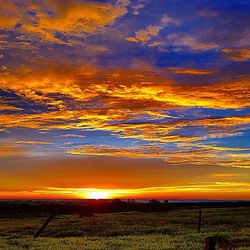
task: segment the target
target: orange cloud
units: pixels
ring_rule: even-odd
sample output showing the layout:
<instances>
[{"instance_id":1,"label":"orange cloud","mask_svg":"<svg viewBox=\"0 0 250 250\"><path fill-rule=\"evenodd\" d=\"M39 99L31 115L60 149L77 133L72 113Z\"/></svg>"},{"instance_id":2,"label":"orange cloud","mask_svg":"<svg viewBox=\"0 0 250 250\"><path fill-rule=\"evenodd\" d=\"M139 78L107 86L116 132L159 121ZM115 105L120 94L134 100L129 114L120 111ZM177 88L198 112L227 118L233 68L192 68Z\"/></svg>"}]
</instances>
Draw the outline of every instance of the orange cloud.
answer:
<instances>
[{"instance_id":1,"label":"orange cloud","mask_svg":"<svg viewBox=\"0 0 250 250\"><path fill-rule=\"evenodd\" d=\"M28 151L24 148L10 145L0 145L0 157L4 157L17 156L22 156Z\"/></svg>"},{"instance_id":2,"label":"orange cloud","mask_svg":"<svg viewBox=\"0 0 250 250\"><path fill-rule=\"evenodd\" d=\"M230 108L241 109L250 106L250 88L247 78L232 82L190 86L177 84L152 69L133 69L128 70L120 69L113 69L102 70L86 65L76 68L63 65L58 66L50 65L46 66L38 64L40 68L36 70L25 67L20 68L6 74L1 74L0 89L9 91L50 108L46 112L29 114L16 112L11 114L0 114L1 129L21 127L43 130L54 129L81 129L85 128L110 131L116 136L122 138L132 138L150 141L169 143L194 142L210 138L218 138L230 135L235 135L246 125L250 123L249 115L239 116L215 117L192 120L185 120L174 117L169 117L167 111L173 108L194 107L216 108L221 109ZM182 136L177 132L188 126L199 126L204 128L208 131L206 135L198 136ZM89 105L93 99L99 99L101 107L82 110L82 103ZM139 119L147 117L147 122L131 122L131 119ZM153 120L171 118L156 124ZM10 108L10 103L3 103L4 107Z\"/></svg>"},{"instance_id":3,"label":"orange cloud","mask_svg":"<svg viewBox=\"0 0 250 250\"><path fill-rule=\"evenodd\" d=\"M197 144L195 145L202 148L213 149L219 151L249 151L249 149L248 148L244 148L228 147L222 147L211 145L203 145Z\"/></svg>"},{"instance_id":4,"label":"orange cloud","mask_svg":"<svg viewBox=\"0 0 250 250\"><path fill-rule=\"evenodd\" d=\"M126 40L130 42L138 42L138 40L134 37L127 37Z\"/></svg>"},{"instance_id":5,"label":"orange cloud","mask_svg":"<svg viewBox=\"0 0 250 250\"><path fill-rule=\"evenodd\" d=\"M223 178L238 177L244 175L242 174L229 173L225 173L223 174L212 174L212 177L215 178Z\"/></svg>"},{"instance_id":6,"label":"orange cloud","mask_svg":"<svg viewBox=\"0 0 250 250\"><path fill-rule=\"evenodd\" d=\"M88 129L110 131L112 135L121 138L130 138L158 143L168 143L176 145L182 143L185 150L179 150L174 154L163 148L130 148L126 149L105 147L95 147L89 146L67 149L71 154L104 155L122 157L159 158L174 164L186 164L191 162L198 165L218 165L228 167L249 167L249 156L241 149L206 145L202 145L201 141L210 138L218 138L239 134L250 121L250 115L238 115L222 117L213 117L191 120L168 116L168 110L173 108L177 109L185 107L199 107L223 109L227 108L242 109L250 106L250 87L247 79L242 79L232 82L203 85L180 85L161 75L159 71L152 69L109 69L103 70L87 65L75 68L63 65L56 66L52 65L45 66L37 64L40 68L36 70L26 67L20 68L1 75L0 88L6 91L10 91L29 100L46 106L49 110L39 113L22 113L0 114L1 130L20 127L43 130L58 129ZM202 135L183 136L180 132L186 127L203 127L207 132ZM91 102L98 99L100 105L93 108ZM83 104L92 108L82 109ZM136 122L132 122L132 119L140 119ZM157 118L162 121L156 123ZM4 106L12 104L8 102ZM223 152L220 157L219 151Z\"/></svg>"},{"instance_id":7,"label":"orange cloud","mask_svg":"<svg viewBox=\"0 0 250 250\"><path fill-rule=\"evenodd\" d=\"M244 115L240 116L233 116L219 117L207 118L191 121L188 122L189 125L202 126L213 129L214 128L223 128L223 129L232 127L240 125L245 125L250 123L250 116L248 115Z\"/></svg>"},{"instance_id":8,"label":"orange cloud","mask_svg":"<svg viewBox=\"0 0 250 250\"><path fill-rule=\"evenodd\" d=\"M76 68L65 66L56 66L50 65L46 67L41 64L39 70L35 70L27 68L22 68L14 72L9 72L9 74L1 74L0 88L4 90L10 90L37 102L56 106L61 109L65 109L67 104L62 98L51 97L51 94L59 94L68 96L76 101L87 101L101 96L105 105L114 107L124 104L124 107L133 100L133 106L138 102L145 107L149 102L151 108L155 105L165 110L171 107L188 107L223 108L244 108L250 106L250 87L248 83L249 79L242 79L237 81L210 85L195 85L191 88L187 85L180 85L173 82L167 78L152 70L141 69L127 70L122 69L118 70L101 70L87 65Z\"/></svg>"},{"instance_id":9,"label":"orange cloud","mask_svg":"<svg viewBox=\"0 0 250 250\"><path fill-rule=\"evenodd\" d=\"M116 135L122 138L133 138L145 140L150 141L155 141L168 143L179 142L193 142L203 140L209 138L220 138L228 136L236 135L240 132L234 132L239 129L243 126L250 123L250 117L246 115L247 116L232 116L224 117L206 118L194 120L182 120L176 119L169 122L161 123L157 124L148 122L140 123L123 123L108 125L103 126L103 129L107 129L117 133L122 133ZM206 135L200 136L182 136L177 134L173 135L173 132L178 133L177 131L188 126L200 126L204 127L207 131ZM219 148L214 146L217 149L226 150L226 148ZM227 148L229 151L234 149ZM211 149L213 146L210 146ZM234 150L237 151L237 148Z\"/></svg>"},{"instance_id":10,"label":"orange cloud","mask_svg":"<svg viewBox=\"0 0 250 250\"><path fill-rule=\"evenodd\" d=\"M204 70L189 68L170 68L170 70L176 74L184 74L199 75L207 75L212 74L215 72L212 70Z\"/></svg>"},{"instance_id":11,"label":"orange cloud","mask_svg":"<svg viewBox=\"0 0 250 250\"><path fill-rule=\"evenodd\" d=\"M223 49L223 51L231 60L238 61L245 61L250 59L250 50L248 49Z\"/></svg>"},{"instance_id":12,"label":"orange cloud","mask_svg":"<svg viewBox=\"0 0 250 250\"><path fill-rule=\"evenodd\" d=\"M115 19L125 14L127 10L125 7L114 6L109 4L105 4L94 2L83 2L79 0L68 1L62 0L44 0L40 2L30 3L25 3L22 9L13 1L9 0L2 5L0 10L3 10L3 14L0 14L0 27L6 29L15 29L16 24L20 24L20 28L17 30L34 35L38 35L47 41L59 43L65 43L54 35L58 32L62 34L66 33L70 35L77 36L81 35L82 36L87 33L92 33L105 26L113 23ZM30 10L36 13L36 15L29 15Z\"/></svg>"},{"instance_id":13,"label":"orange cloud","mask_svg":"<svg viewBox=\"0 0 250 250\"><path fill-rule=\"evenodd\" d=\"M0 115L0 121L3 128L23 127L43 130L54 129L79 129L86 128L90 129L111 131L115 136L122 138L132 138L150 141L169 143L174 143L193 142L203 140L207 138L218 138L232 135L239 133L233 131L239 129L242 125L250 123L250 120L248 116L229 117L209 119L191 120L175 120L168 123L162 123L158 124L152 123L131 123L107 124L111 121L122 121L134 117L139 114L127 114L125 110L115 111L108 111L94 110L78 111L74 111L59 111L37 114L4 114ZM206 135L200 136L182 136L177 134L177 130L186 126L203 126L210 130ZM204 146L197 144L191 146L202 147L206 147L212 149L227 151L229 150L234 151L241 150L236 148L225 148L213 146ZM223 129L224 133L220 133ZM175 131L175 135L171 134Z\"/></svg>"},{"instance_id":14,"label":"orange cloud","mask_svg":"<svg viewBox=\"0 0 250 250\"><path fill-rule=\"evenodd\" d=\"M0 111L18 111L22 110L24 109L20 108L10 105L6 104L1 104L0 102Z\"/></svg>"},{"instance_id":15,"label":"orange cloud","mask_svg":"<svg viewBox=\"0 0 250 250\"><path fill-rule=\"evenodd\" d=\"M0 8L0 28L5 28L7 29L12 28L17 24L21 17L20 9L14 4L12 0L7 0L3 2L2 1Z\"/></svg>"}]
</instances>

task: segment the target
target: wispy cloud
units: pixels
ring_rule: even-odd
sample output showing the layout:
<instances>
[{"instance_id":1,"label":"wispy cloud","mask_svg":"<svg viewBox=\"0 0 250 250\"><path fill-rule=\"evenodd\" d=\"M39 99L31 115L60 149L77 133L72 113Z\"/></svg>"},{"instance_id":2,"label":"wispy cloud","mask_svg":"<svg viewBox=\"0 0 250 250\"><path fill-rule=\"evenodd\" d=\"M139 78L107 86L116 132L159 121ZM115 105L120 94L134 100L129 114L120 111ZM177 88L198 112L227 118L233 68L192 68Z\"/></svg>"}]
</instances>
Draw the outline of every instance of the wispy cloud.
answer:
<instances>
[{"instance_id":1,"label":"wispy cloud","mask_svg":"<svg viewBox=\"0 0 250 250\"><path fill-rule=\"evenodd\" d=\"M158 35L160 31L169 25L173 24L176 25L180 25L180 21L176 19L170 17L166 15L162 16L162 17L159 25L149 25L144 29L139 30L135 32L135 36L130 36L126 38L128 40L126 41L135 42L140 42L144 43L150 40Z\"/></svg>"},{"instance_id":2,"label":"wispy cloud","mask_svg":"<svg viewBox=\"0 0 250 250\"><path fill-rule=\"evenodd\" d=\"M250 50L248 49L223 49L223 51L231 60L238 61L246 61L250 59Z\"/></svg>"},{"instance_id":3,"label":"wispy cloud","mask_svg":"<svg viewBox=\"0 0 250 250\"><path fill-rule=\"evenodd\" d=\"M149 145L130 147L114 147L106 145L95 146L93 145L84 145L82 146L78 146L68 151L69 154L78 155L83 155L106 156L117 157L140 158L157 158L162 159L166 162L179 165L182 164L209 165L207 166L217 165L221 166L245 168L249 168L250 158L249 152L243 153L238 154L237 151L250 151L246 149L232 148L212 147L207 146L207 145L195 147L195 145L191 145L194 147L178 147L174 149L170 149L159 145ZM228 151L236 151L233 153L228 153Z\"/></svg>"},{"instance_id":4,"label":"wispy cloud","mask_svg":"<svg viewBox=\"0 0 250 250\"><path fill-rule=\"evenodd\" d=\"M169 68L169 70L176 74L180 74L197 75L209 75L214 73L214 71L212 70L204 70L192 68L181 68L177 67L175 68Z\"/></svg>"},{"instance_id":5,"label":"wispy cloud","mask_svg":"<svg viewBox=\"0 0 250 250\"><path fill-rule=\"evenodd\" d=\"M241 174L229 173L225 173L223 174L212 174L212 177L215 178L220 178L218 179L225 178L239 177L245 174Z\"/></svg>"},{"instance_id":6,"label":"wispy cloud","mask_svg":"<svg viewBox=\"0 0 250 250\"><path fill-rule=\"evenodd\" d=\"M39 141L16 141L13 143L18 144L24 144L39 145L48 145L55 144L53 142Z\"/></svg>"},{"instance_id":7,"label":"wispy cloud","mask_svg":"<svg viewBox=\"0 0 250 250\"><path fill-rule=\"evenodd\" d=\"M60 137L67 138L68 137L72 137L83 138L87 137L85 135L75 134L63 134L65 135L61 135Z\"/></svg>"}]
</instances>

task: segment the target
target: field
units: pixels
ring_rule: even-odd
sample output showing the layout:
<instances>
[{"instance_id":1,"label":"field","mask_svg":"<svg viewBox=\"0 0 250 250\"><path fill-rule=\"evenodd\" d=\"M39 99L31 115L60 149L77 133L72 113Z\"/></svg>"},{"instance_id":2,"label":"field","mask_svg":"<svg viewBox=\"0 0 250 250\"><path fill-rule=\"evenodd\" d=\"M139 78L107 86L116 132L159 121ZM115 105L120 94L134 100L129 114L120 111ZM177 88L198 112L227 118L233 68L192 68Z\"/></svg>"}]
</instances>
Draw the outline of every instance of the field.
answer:
<instances>
[{"instance_id":1,"label":"field","mask_svg":"<svg viewBox=\"0 0 250 250\"><path fill-rule=\"evenodd\" d=\"M167 211L155 212L146 212L134 211L114 213L95 213L93 217L84 217L80 218L78 214L66 214L56 215L43 232L39 238L33 239L33 235L42 224L46 220L48 216L37 216L0 217L0 249L90 249L111 249L115 250L120 249L163 249L197 250L204 249L204 241L207 236L224 236L230 239L237 245L237 249L242 250L250 249L250 206L238 206L233 207L202 207L202 226L200 234L197 231L198 213L199 207L178 208Z\"/></svg>"}]
</instances>

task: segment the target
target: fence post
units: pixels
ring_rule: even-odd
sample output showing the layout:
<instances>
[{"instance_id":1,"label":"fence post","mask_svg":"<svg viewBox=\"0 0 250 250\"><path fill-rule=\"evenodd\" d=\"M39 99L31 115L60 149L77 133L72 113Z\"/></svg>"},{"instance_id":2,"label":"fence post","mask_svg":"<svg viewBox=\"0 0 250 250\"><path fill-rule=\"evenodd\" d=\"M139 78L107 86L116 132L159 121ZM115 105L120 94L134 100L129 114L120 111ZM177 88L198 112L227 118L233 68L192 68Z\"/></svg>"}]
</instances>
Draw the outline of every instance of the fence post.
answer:
<instances>
[{"instance_id":1,"label":"fence post","mask_svg":"<svg viewBox=\"0 0 250 250\"><path fill-rule=\"evenodd\" d=\"M201 224L202 214L202 210L199 210L199 214L198 227L198 232L202 231L201 230Z\"/></svg>"},{"instance_id":2,"label":"fence post","mask_svg":"<svg viewBox=\"0 0 250 250\"><path fill-rule=\"evenodd\" d=\"M205 240L205 250L216 250L216 239L213 237L207 237Z\"/></svg>"},{"instance_id":3,"label":"fence post","mask_svg":"<svg viewBox=\"0 0 250 250\"><path fill-rule=\"evenodd\" d=\"M207 237L205 240L205 250L214 250L218 249L225 250L236 250L236 247L234 243L228 239L222 236L216 236L212 237Z\"/></svg>"},{"instance_id":4,"label":"fence post","mask_svg":"<svg viewBox=\"0 0 250 250\"><path fill-rule=\"evenodd\" d=\"M35 238L39 237L39 236L43 231L51 220L52 220L55 215L55 213L54 213L52 214L51 214L40 228L34 235L33 238Z\"/></svg>"}]
</instances>

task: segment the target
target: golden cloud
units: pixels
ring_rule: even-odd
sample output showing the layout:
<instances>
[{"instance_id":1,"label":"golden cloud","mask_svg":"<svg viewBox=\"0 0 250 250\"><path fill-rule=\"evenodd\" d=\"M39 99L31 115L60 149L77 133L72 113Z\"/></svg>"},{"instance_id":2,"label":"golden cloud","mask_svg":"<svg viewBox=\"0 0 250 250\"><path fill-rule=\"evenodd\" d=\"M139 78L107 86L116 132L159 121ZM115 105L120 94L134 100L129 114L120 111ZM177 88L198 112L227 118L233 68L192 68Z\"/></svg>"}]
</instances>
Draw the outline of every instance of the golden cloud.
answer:
<instances>
[{"instance_id":1,"label":"golden cloud","mask_svg":"<svg viewBox=\"0 0 250 250\"><path fill-rule=\"evenodd\" d=\"M90 111L57 111L45 113L35 114L0 114L1 125L8 128L15 127L21 127L39 129L73 129L71 128L79 129L86 128L93 129L97 129L102 127L105 122L117 119L117 120L122 119L127 117L127 115L122 113L123 111L120 112L120 114L108 112L102 114L102 111L98 110L92 110Z\"/></svg>"},{"instance_id":2,"label":"golden cloud","mask_svg":"<svg viewBox=\"0 0 250 250\"><path fill-rule=\"evenodd\" d=\"M238 61L245 61L250 59L250 50L248 49L223 49L223 51L231 60Z\"/></svg>"},{"instance_id":3,"label":"golden cloud","mask_svg":"<svg viewBox=\"0 0 250 250\"><path fill-rule=\"evenodd\" d=\"M175 119L171 121L167 122L155 123L146 122L140 123L123 123L108 125L103 126L103 128L117 133L119 133L115 135L124 138L132 138L150 141L156 141L160 142L169 143L183 142L188 143L207 139L208 138L222 138L222 137L238 135L240 132L236 131L242 129L242 126L250 124L250 116L244 115L246 116L234 116L222 117L206 118L194 120L183 120ZM193 126L197 127L201 126L207 130L206 134L201 136L182 136L178 134L178 131L188 126Z\"/></svg>"},{"instance_id":4,"label":"golden cloud","mask_svg":"<svg viewBox=\"0 0 250 250\"><path fill-rule=\"evenodd\" d=\"M223 147L211 145L202 145L196 144L196 146L203 148L210 149L214 149L218 151L249 151L249 149L248 148L244 148L230 147Z\"/></svg>"},{"instance_id":5,"label":"golden cloud","mask_svg":"<svg viewBox=\"0 0 250 250\"><path fill-rule=\"evenodd\" d=\"M240 116L215 117L192 120L185 120L174 117L169 117L167 111L172 108L199 107L223 109L228 108L242 109L250 106L250 87L248 78L232 82L190 86L177 84L152 69L130 69L102 70L86 65L76 68L63 65L50 65L46 66L38 64L39 70L23 67L11 72L1 74L0 89L13 92L18 95L35 102L49 107L48 111L40 113L30 114L21 113L9 114L0 114L2 128L20 127L44 129L51 129L55 128L64 129L74 128L79 129L84 128L108 130L120 134L117 136L164 142L180 142L201 140L207 136L181 136L177 134L169 134L188 126L201 126L209 130L209 137L220 137L235 134L237 129L250 123L250 117L246 115ZM132 123L130 119L147 117L147 122ZM101 108L92 108L91 100L99 100ZM2 103L2 109L14 109L10 103ZM164 119L172 118L162 123L154 123L154 119ZM86 109L82 107L91 107Z\"/></svg>"},{"instance_id":6,"label":"golden cloud","mask_svg":"<svg viewBox=\"0 0 250 250\"><path fill-rule=\"evenodd\" d=\"M112 112L108 111L95 110L79 111L58 111L36 114L4 114L0 115L0 121L3 128L23 127L28 128L44 130L53 129L90 129L111 131L116 136L122 138L130 138L167 143L181 143L194 142L210 138L218 138L238 134L238 132L234 132L234 130L238 130L242 125L250 123L250 119L248 116L244 117L229 117L210 119L202 119L194 121L184 120L175 120L168 123L161 123L157 124L153 123L129 123L107 124L112 121L120 122L127 119L135 117L139 113L131 115L127 114L125 110L121 110L117 113L114 109ZM205 135L201 136L180 136L177 131L186 126L203 126L210 130ZM229 150L237 151L237 149L232 148L221 148L222 151ZM196 144L195 147L202 147L204 146ZM209 149L216 146L205 146Z\"/></svg>"},{"instance_id":7,"label":"golden cloud","mask_svg":"<svg viewBox=\"0 0 250 250\"><path fill-rule=\"evenodd\" d=\"M187 126L184 122L182 124L177 122L163 123L158 124L152 123L148 123L125 123L114 125L107 125L102 128L107 129L113 132L118 133L117 136L121 138L131 138L144 140L149 141L155 141L167 143L185 142L189 142L204 139L204 136L182 136L177 134L173 135L168 135L172 132L174 132L182 127Z\"/></svg>"},{"instance_id":8,"label":"golden cloud","mask_svg":"<svg viewBox=\"0 0 250 250\"><path fill-rule=\"evenodd\" d=\"M6 104L1 104L0 102L0 111L18 111L22 110L24 109L20 108L10 105Z\"/></svg>"},{"instance_id":9,"label":"golden cloud","mask_svg":"<svg viewBox=\"0 0 250 250\"><path fill-rule=\"evenodd\" d=\"M77 101L87 101L100 96L107 107L122 106L124 103L124 108L129 103L135 104L139 102L140 106L144 104L144 108L149 102L152 110L152 106L162 107L162 110L172 107L199 107L223 109L226 108L245 108L250 106L250 90L249 79L242 79L232 82L219 83L207 85L193 85L193 86L177 84L153 70L142 69L126 70L122 69L112 70L101 70L87 65L77 68L62 65L45 67L41 64L38 70L22 67L16 72L11 72L1 75L0 89L9 90L16 92L21 95L38 102L57 106L62 109L66 107L63 98L50 97L53 95L58 94L67 96ZM134 105L129 105L132 110Z\"/></svg>"},{"instance_id":10,"label":"golden cloud","mask_svg":"<svg viewBox=\"0 0 250 250\"><path fill-rule=\"evenodd\" d=\"M228 128L240 125L245 125L250 123L250 115L246 115L238 116L237 115L235 116L217 117L200 119L199 120L189 121L188 123L189 125L198 126L203 126L206 128L211 128L209 129L218 128Z\"/></svg>"},{"instance_id":11,"label":"golden cloud","mask_svg":"<svg viewBox=\"0 0 250 250\"><path fill-rule=\"evenodd\" d=\"M194 107L199 107L223 109L227 108L242 109L250 106L250 88L248 79L241 79L237 81L224 83L218 83L207 85L184 85L178 84L161 75L159 71L147 68L135 69L111 69L103 70L87 65L76 68L60 65L56 66L50 65L40 65L38 70L25 67L20 68L6 74L1 74L0 89L10 91L26 99L48 107L46 112L32 113L20 112L0 114L1 129L16 128L20 127L43 130L58 129L86 129L110 131L113 135L122 138L131 138L151 142L179 144L187 143L184 147L185 151L174 154L162 148L149 149L141 148L137 149L101 148L88 146L70 149L69 154L93 154L126 157L149 157L164 158L166 162L185 164L192 162L197 165L204 165L202 164L238 167L249 167L249 157L241 149L204 145L200 142L209 138L219 138L227 136L238 135L250 121L250 115L238 115L222 117L213 117L188 120L169 116L167 110ZM193 135L185 136L180 133L184 128L191 126L206 129L203 135ZM239 152L241 154L229 154L228 151ZM132 119L139 119L139 122L132 122ZM12 103L3 103L4 107ZM155 122L158 118L162 122ZM95 108L92 107L94 99ZM223 152L220 157L219 151Z\"/></svg>"},{"instance_id":12,"label":"golden cloud","mask_svg":"<svg viewBox=\"0 0 250 250\"><path fill-rule=\"evenodd\" d=\"M212 70L203 70L191 68L169 68L173 73L178 74L183 74L198 75L209 75L214 73L214 71Z\"/></svg>"},{"instance_id":13,"label":"golden cloud","mask_svg":"<svg viewBox=\"0 0 250 250\"><path fill-rule=\"evenodd\" d=\"M27 1L22 7L18 6L16 2L11 0L7 0L1 5L0 24L0 28L5 29L16 29L15 27L18 23L21 27L17 29L23 32L41 36L44 40L59 43L64 43L60 38L56 37L56 33L67 34L76 36L81 35L84 33L92 33L105 26L113 23L115 19L125 14L127 10L125 7L113 6L113 5L94 2L83 2L79 0L68 1L64 0L44 0L40 2L35 2ZM30 12L35 12L37 15L31 15Z\"/></svg>"}]
</instances>

